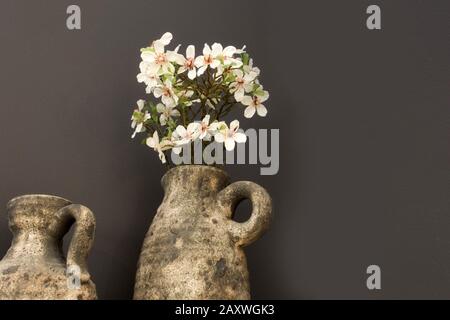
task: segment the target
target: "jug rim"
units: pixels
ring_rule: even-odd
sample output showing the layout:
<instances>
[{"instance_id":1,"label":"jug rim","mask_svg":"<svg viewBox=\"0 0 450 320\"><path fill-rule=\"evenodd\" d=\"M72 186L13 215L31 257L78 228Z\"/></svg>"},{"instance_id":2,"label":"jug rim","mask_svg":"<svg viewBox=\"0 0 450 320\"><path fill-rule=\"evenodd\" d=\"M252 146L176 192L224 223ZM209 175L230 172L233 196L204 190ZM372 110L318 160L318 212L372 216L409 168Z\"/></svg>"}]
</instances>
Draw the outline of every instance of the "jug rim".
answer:
<instances>
[{"instance_id":1,"label":"jug rim","mask_svg":"<svg viewBox=\"0 0 450 320\"><path fill-rule=\"evenodd\" d=\"M182 165L178 165L167 170L161 179L161 181L164 181L166 176L170 176L170 174L176 171L181 170L208 170L215 171L219 174L223 174L226 178L230 178L228 174L223 168L211 165L198 164L184 164Z\"/></svg>"},{"instance_id":2,"label":"jug rim","mask_svg":"<svg viewBox=\"0 0 450 320\"><path fill-rule=\"evenodd\" d=\"M23 201L30 201L37 200L35 201L45 200L49 200L62 203L60 204L64 206L69 205L73 202L65 198L59 196L43 194L25 194L27 195L23 195L17 196L11 199L7 204L7 208L10 208Z\"/></svg>"}]
</instances>

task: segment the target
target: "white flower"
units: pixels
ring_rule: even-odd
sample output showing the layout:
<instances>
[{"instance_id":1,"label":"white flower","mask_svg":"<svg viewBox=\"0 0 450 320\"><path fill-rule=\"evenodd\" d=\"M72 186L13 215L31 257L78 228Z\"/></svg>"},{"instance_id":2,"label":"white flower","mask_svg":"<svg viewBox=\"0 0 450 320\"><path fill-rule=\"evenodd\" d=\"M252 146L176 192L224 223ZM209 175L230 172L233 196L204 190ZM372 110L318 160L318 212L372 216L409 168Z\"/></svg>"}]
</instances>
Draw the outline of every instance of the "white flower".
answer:
<instances>
[{"instance_id":1,"label":"white flower","mask_svg":"<svg viewBox=\"0 0 450 320\"><path fill-rule=\"evenodd\" d=\"M169 44L170 44L171 40L173 39L173 35L169 32L167 32L163 34L161 38L153 42L159 41L157 42L160 42L165 46Z\"/></svg>"},{"instance_id":2,"label":"white flower","mask_svg":"<svg viewBox=\"0 0 450 320\"><path fill-rule=\"evenodd\" d=\"M257 75L253 72L248 73L244 73L241 69L234 69L236 70L232 70L232 71L236 78L235 79L230 85L231 92L234 92L234 96L236 101L239 102L243 99L245 91L247 93L251 91L253 87L253 81Z\"/></svg>"},{"instance_id":3,"label":"white flower","mask_svg":"<svg viewBox=\"0 0 450 320\"><path fill-rule=\"evenodd\" d=\"M153 91L155 98L159 98L161 97L162 102L166 105L171 106L175 106L178 102L178 97L175 93L173 89L172 83L170 80L166 80L163 84L156 87Z\"/></svg>"},{"instance_id":4,"label":"white flower","mask_svg":"<svg viewBox=\"0 0 450 320\"><path fill-rule=\"evenodd\" d=\"M219 121L221 122L215 121L210 124L209 128L213 136L214 134L214 136L219 132L224 134L228 128L228 127L224 121Z\"/></svg>"},{"instance_id":5,"label":"white flower","mask_svg":"<svg viewBox=\"0 0 450 320\"><path fill-rule=\"evenodd\" d=\"M200 133L200 124L195 122L191 122L186 129L184 126L180 125L178 126L172 136L173 141L175 145L173 149L174 152L178 154L181 152L181 146L189 143L195 140L199 137Z\"/></svg>"},{"instance_id":6,"label":"white flower","mask_svg":"<svg viewBox=\"0 0 450 320\"><path fill-rule=\"evenodd\" d=\"M197 48L197 58L195 45L188 45L184 53L179 53L180 44L173 50L168 49L173 37L168 31L146 48L141 49L141 59L137 76L137 82L145 84L145 92L157 98L156 106L149 104L143 100L139 100L131 118L134 138L137 133L145 132L147 145L158 153L160 159L164 164L167 160L165 153L171 150L178 154L186 147L190 148L192 141L206 146L213 141L221 143L228 152L236 149L236 143L246 143L247 137L240 128L238 119L228 123L218 120L219 116L225 116L238 102L245 108L244 117L249 118L255 115L266 116L267 110L263 103L269 98L269 94L259 82L260 69L253 66L253 61L245 51L245 46L239 49L233 46L224 46L220 43L206 44L201 48ZM189 107L198 102L199 106ZM229 99L232 94L234 98ZM202 115L199 120L200 111Z\"/></svg>"},{"instance_id":7,"label":"white flower","mask_svg":"<svg viewBox=\"0 0 450 320\"><path fill-rule=\"evenodd\" d=\"M254 95L253 97L249 96L244 96L241 101L242 104L247 106L247 107L244 112L244 116L247 118L252 118L255 113L256 112L259 116L264 117L265 117L267 113L266 107L261 103L265 101L269 98L269 94L268 92L264 90L261 95Z\"/></svg>"},{"instance_id":8,"label":"white flower","mask_svg":"<svg viewBox=\"0 0 450 320\"><path fill-rule=\"evenodd\" d=\"M176 117L180 116L180 112L172 106L170 105L165 105L161 103L158 103L156 106L157 112L162 114L160 116L160 122L162 126L166 125L170 118L171 119L172 117Z\"/></svg>"},{"instance_id":9,"label":"white flower","mask_svg":"<svg viewBox=\"0 0 450 320\"><path fill-rule=\"evenodd\" d=\"M180 135L177 132L175 128L175 130L171 136L171 141L174 146L172 150L175 154L179 154L180 153L182 149L181 147L177 145L178 141L182 140L181 139Z\"/></svg>"},{"instance_id":10,"label":"white flower","mask_svg":"<svg viewBox=\"0 0 450 320\"><path fill-rule=\"evenodd\" d=\"M194 62L195 66L198 68L197 75L199 76L203 74L207 68L208 66L214 69L219 65L220 65L220 61L219 60L214 58L212 51L208 44L205 44L204 47L203 51L203 55L197 57Z\"/></svg>"},{"instance_id":11,"label":"white flower","mask_svg":"<svg viewBox=\"0 0 450 320\"><path fill-rule=\"evenodd\" d=\"M178 71L179 74L184 72L189 69L188 74L188 78L192 80L196 77L195 56L195 48L193 45L189 45L186 50L186 57L185 57L181 55L179 59L182 61L177 61L177 63L181 65L181 66Z\"/></svg>"},{"instance_id":12,"label":"white flower","mask_svg":"<svg viewBox=\"0 0 450 320\"><path fill-rule=\"evenodd\" d=\"M251 74L251 73L255 74L255 78L256 77L260 75L260 69L257 67L253 67L253 59L250 59L248 65L243 66L244 72L247 73Z\"/></svg>"},{"instance_id":13,"label":"white flower","mask_svg":"<svg viewBox=\"0 0 450 320\"><path fill-rule=\"evenodd\" d=\"M148 112L142 113L142 110L145 104L145 101L141 99L137 101L137 103L138 109L135 109L131 118L132 122L131 126L134 130L135 129L132 135L132 139L133 138L135 137L137 133L140 133L145 131L144 123L151 117L149 113Z\"/></svg>"},{"instance_id":14,"label":"white flower","mask_svg":"<svg viewBox=\"0 0 450 320\"><path fill-rule=\"evenodd\" d=\"M188 124L187 128L181 125L177 126L176 131L176 132L180 138L176 143L178 145L182 145L188 143L197 139L200 134L200 127L199 123L193 122Z\"/></svg>"},{"instance_id":15,"label":"white flower","mask_svg":"<svg viewBox=\"0 0 450 320\"><path fill-rule=\"evenodd\" d=\"M198 138L202 140L209 141L211 138L211 131L209 124L210 119L210 115L206 115L203 119L200 124L200 128L199 129L200 133Z\"/></svg>"},{"instance_id":16,"label":"white flower","mask_svg":"<svg viewBox=\"0 0 450 320\"><path fill-rule=\"evenodd\" d=\"M164 139L160 142L158 134L159 133L155 130L152 137L147 138L146 143L148 146L158 152L160 160L163 162L161 163L166 163L166 159L164 154L163 151L169 150L172 146L171 142L167 140Z\"/></svg>"},{"instance_id":17,"label":"white flower","mask_svg":"<svg viewBox=\"0 0 450 320\"><path fill-rule=\"evenodd\" d=\"M235 143L245 143L247 138L245 134L240 132L238 132L239 128L239 120L235 120L230 123L230 128L225 128L216 133L214 137L215 141L219 143L225 143L225 147L227 151L232 151L235 147Z\"/></svg>"},{"instance_id":18,"label":"white flower","mask_svg":"<svg viewBox=\"0 0 450 320\"><path fill-rule=\"evenodd\" d=\"M213 58L218 60L225 66L233 65L233 66L238 68L242 66L242 61L239 60L234 58L233 57L237 50L234 46L228 46L224 48L223 47L220 43L214 43L212 46L212 50L211 55L212 53Z\"/></svg>"},{"instance_id":19,"label":"white flower","mask_svg":"<svg viewBox=\"0 0 450 320\"><path fill-rule=\"evenodd\" d=\"M220 43L214 43L212 46L212 55L214 59L219 61L220 63L217 68L217 74L220 75L224 72L224 69L233 67L236 68L240 68L243 64L241 60L232 57L238 50L233 46L227 46L224 49Z\"/></svg>"},{"instance_id":20,"label":"white flower","mask_svg":"<svg viewBox=\"0 0 450 320\"><path fill-rule=\"evenodd\" d=\"M139 83L143 83L147 86L146 89L146 93L151 93L152 91L160 82L159 76L153 73L153 68L151 63L146 62L142 61L139 66L140 70L140 72L137 76L137 80Z\"/></svg>"},{"instance_id":21,"label":"white flower","mask_svg":"<svg viewBox=\"0 0 450 320\"><path fill-rule=\"evenodd\" d=\"M166 32L159 40L153 41L152 46L143 50L141 56L142 61L148 63L147 69L147 73L153 75L167 74L168 73L172 74L175 70L175 68L171 62L175 61L177 55L176 51L171 51L165 52L165 46L169 44L172 39L172 34Z\"/></svg>"},{"instance_id":22,"label":"white flower","mask_svg":"<svg viewBox=\"0 0 450 320\"><path fill-rule=\"evenodd\" d=\"M185 106L190 106L195 102L200 102L200 99L191 99L191 98L194 93L194 91L190 90L182 90L178 92L178 98L181 99Z\"/></svg>"}]
</instances>

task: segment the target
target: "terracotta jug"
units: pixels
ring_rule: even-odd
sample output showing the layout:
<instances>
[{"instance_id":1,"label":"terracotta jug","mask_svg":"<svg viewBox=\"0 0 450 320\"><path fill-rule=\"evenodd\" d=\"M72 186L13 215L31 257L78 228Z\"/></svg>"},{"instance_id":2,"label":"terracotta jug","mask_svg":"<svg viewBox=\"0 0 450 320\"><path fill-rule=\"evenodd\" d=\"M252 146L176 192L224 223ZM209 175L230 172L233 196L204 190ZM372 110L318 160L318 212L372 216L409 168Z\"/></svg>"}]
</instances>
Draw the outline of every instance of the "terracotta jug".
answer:
<instances>
[{"instance_id":1,"label":"terracotta jug","mask_svg":"<svg viewBox=\"0 0 450 320\"><path fill-rule=\"evenodd\" d=\"M225 171L215 167L198 165L182 165L169 170L162 178L162 184L165 194L164 198L145 238L138 265L134 295L134 299L250 299L249 278L245 256L242 248L256 240L268 228L272 213L271 199L266 190L254 183L242 181L229 184L229 178ZM244 199L250 199L253 209L248 221L241 223L235 222L232 218L237 204Z\"/></svg>"},{"instance_id":2,"label":"terracotta jug","mask_svg":"<svg viewBox=\"0 0 450 320\"><path fill-rule=\"evenodd\" d=\"M46 195L25 195L11 200L7 206L10 230L13 234L12 244L4 257L0 262L0 299L96 299L96 290L87 269L87 257L94 239L95 225L95 219L93 213L86 207L72 203L68 200L59 197ZM75 224L74 234L68 250L67 261L64 257L62 250L62 239L74 222Z\"/></svg>"}]
</instances>

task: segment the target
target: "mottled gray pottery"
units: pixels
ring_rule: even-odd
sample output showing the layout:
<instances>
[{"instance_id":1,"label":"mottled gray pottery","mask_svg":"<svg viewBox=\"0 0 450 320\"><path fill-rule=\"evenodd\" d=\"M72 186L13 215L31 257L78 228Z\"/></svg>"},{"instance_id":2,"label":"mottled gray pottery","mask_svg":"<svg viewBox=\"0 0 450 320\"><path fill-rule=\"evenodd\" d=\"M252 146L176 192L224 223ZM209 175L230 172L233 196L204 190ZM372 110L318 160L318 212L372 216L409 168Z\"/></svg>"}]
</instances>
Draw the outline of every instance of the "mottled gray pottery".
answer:
<instances>
[{"instance_id":1,"label":"mottled gray pottery","mask_svg":"<svg viewBox=\"0 0 450 320\"><path fill-rule=\"evenodd\" d=\"M259 238L268 227L271 217L271 199L266 190L254 183L245 181L229 184L229 177L223 170L208 166L187 165L175 167L167 172L161 180L165 195L144 241L137 272L134 295L135 299L250 299L249 278L245 256L242 248ZM239 223L232 220L235 208L240 201L248 198L252 202L253 211L248 221Z\"/></svg>"},{"instance_id":2,"label":"mottled gray pottery","mask_svg":"<svg viewBox=\"0 0 450 320\"><path fill-rule=\"evenodd\" d=\"M87 269L87 257L93 241L95 229L95 219L92 212L87 208L59 197L44 195L27 195L12 199L7 206L10 230L13 234L12 245L0 263L0 299L96 299L96 290ZM62 239L74 222L75 228L73 237L69 247L66 261L62 252Z\"/></svg>"}]
</instances>

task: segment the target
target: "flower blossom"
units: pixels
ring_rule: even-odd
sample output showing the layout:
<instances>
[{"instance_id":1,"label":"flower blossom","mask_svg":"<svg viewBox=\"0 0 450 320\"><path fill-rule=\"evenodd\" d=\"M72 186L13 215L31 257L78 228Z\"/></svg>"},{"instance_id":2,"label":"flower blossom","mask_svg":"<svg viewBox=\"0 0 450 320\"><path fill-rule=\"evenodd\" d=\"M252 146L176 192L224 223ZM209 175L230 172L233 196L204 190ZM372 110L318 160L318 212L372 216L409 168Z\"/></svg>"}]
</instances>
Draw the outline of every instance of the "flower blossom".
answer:
<instances>
[{"instance_id":1,"label":"flower blossom","mask_svg":"<svg viewBox=\"0 0 450 320\"><path fill-rule=\"evenodd\" d=\"M192 80L196 77L197 73L195 63L195 48L193 45L189 45L186 50L186 57L182 56L181 54L179 58L178 57L177 63L181 65L181 66L178 71L178 75L186 71L188 71L188 78Z\"/></svg>"},{"instance_id":2,"label":"flower blossom","mask_svg":"<svg viewBox=\"0 0 450 320\"><path fill-rule=\"evenodd\" d=\"M135 137L137 133L140 133L145 131L144 123L151 117L149 113L146 110L145 113L142 113L142 110L145 104L145 101L141 99L137 101L137 103L138 109L135 110L131 118L132 122L131 126L134 130L135 129L132 135L132 139L133 138Z\"/></svg>"},{"instance_id":3,"label":"flower blossom","mask_svg":"<svg viewBox=\"0 0 450 320\"><path fill-rule=\"evenodd\" d=\"M152 137L147 138L146 140L146 144L151 148L158 152L159 156L160 159L162 163L166 163L166 159L164 154L164 150L165 151L170 149L172 145L170 141L164 139L161 141L159 140L159 136L157 131L155 130Z\"/></svg>"},{"instance_id":4,"label":"flower blossom","mask_svg":"<svg viewBox=\"0 0 450 320\"><path fill-rule=\"evenodd\" d=\"M213 69L217 68L217 66L219 66L220 62L219 60L214 58L213 53L209 45L205 43L203 51L203 55L197 57L194 62L195 66L198 68L197 73L198 76L202 75L206 70L208 66L212 68Z\"/></svg>"},{"instance_id":5,"label":"flower blossom","mask_svg":"<svg viewBox=\"0 0 450 320\"><path fill-rule=\"evenodd\" d=\"M246 135L244 133L238 132L239 128L239 120L235 120L230 123L230 127L228 128L224 128L215 134L214 138L216 142L225 144L225 148L227 151L231 151L235 148L235 144L238 143L245 143L247 139Z\"/></svg>"},{"instance_id":6,"label":"flower blossom","mask_svg":"<svg viewBox=\"0 0 450 320\"><path fill-rule=\"evenodd\" d=\"M191 142L195 140L199 137L200 133L200 127L199 123L194 122L187 124L189 125L185 128L184 126L180 125L178 126L172 136L175 147L173 149L174 152L178 154L181 152L181 146L182 146Z\"/></svg>"},{"instance_id":7,"label":"flower blossom","mask_svg":"<svg viewBox=\"0 0 450 320\"><path fill-rule=\"evenodd\" d=\"M266 101L269 97L269 93L268 92L264 90L261 95L245 96L242 98L241 103L246 106L247 106L245 110L244 111L244 116L247 118L252 118L255 113L256 112L259 116L264 117L265 117L267 113L267 109L266 108L262 103Z\"/></svg>"},{"instance_id":8,"label":"flower blossom","mask_svg":"<svg viewBox=\"0 0 450 320\"><path fill-rule=\"evenodd\" d=\"M237 69L232 71L235 77L235 80L230 84L230 88L233 93L234 91L234 97L237 102L241 102L243 98L245 93L247 92L247 93L251 91L253 87L253 82L255 79L257 75L256 74L252 72L248 73L244 73L241 69Z\"/></svg>"},{"instance_id":9,"label":"flower blossom","mask_svg":"<svg viewBox=\"0 0 450 320\"><path fill-rule=\"evenodd\" d=\"M178 97L174 92L172 83L170 80L166 80L163 84L156 87L153 91L155 98L161 98L162 102L166 105L170 106L174 106L177 105L178 101Z\"/></svg>"},{"instance_id":10,"label":"flower blossom","mask_svg":"<svg viewBox=\"0 0 450 320\"><path fill-rule=\"evenodd\" d=\"M162 126L166 125L168 121L172 119L172 117L178 117L180 116L180 112L171 105L165 105L161 103L160 103L156 105L156 109L158 113L161 113L160 118L160 122Z\"/></svg>"}]
</instances>

